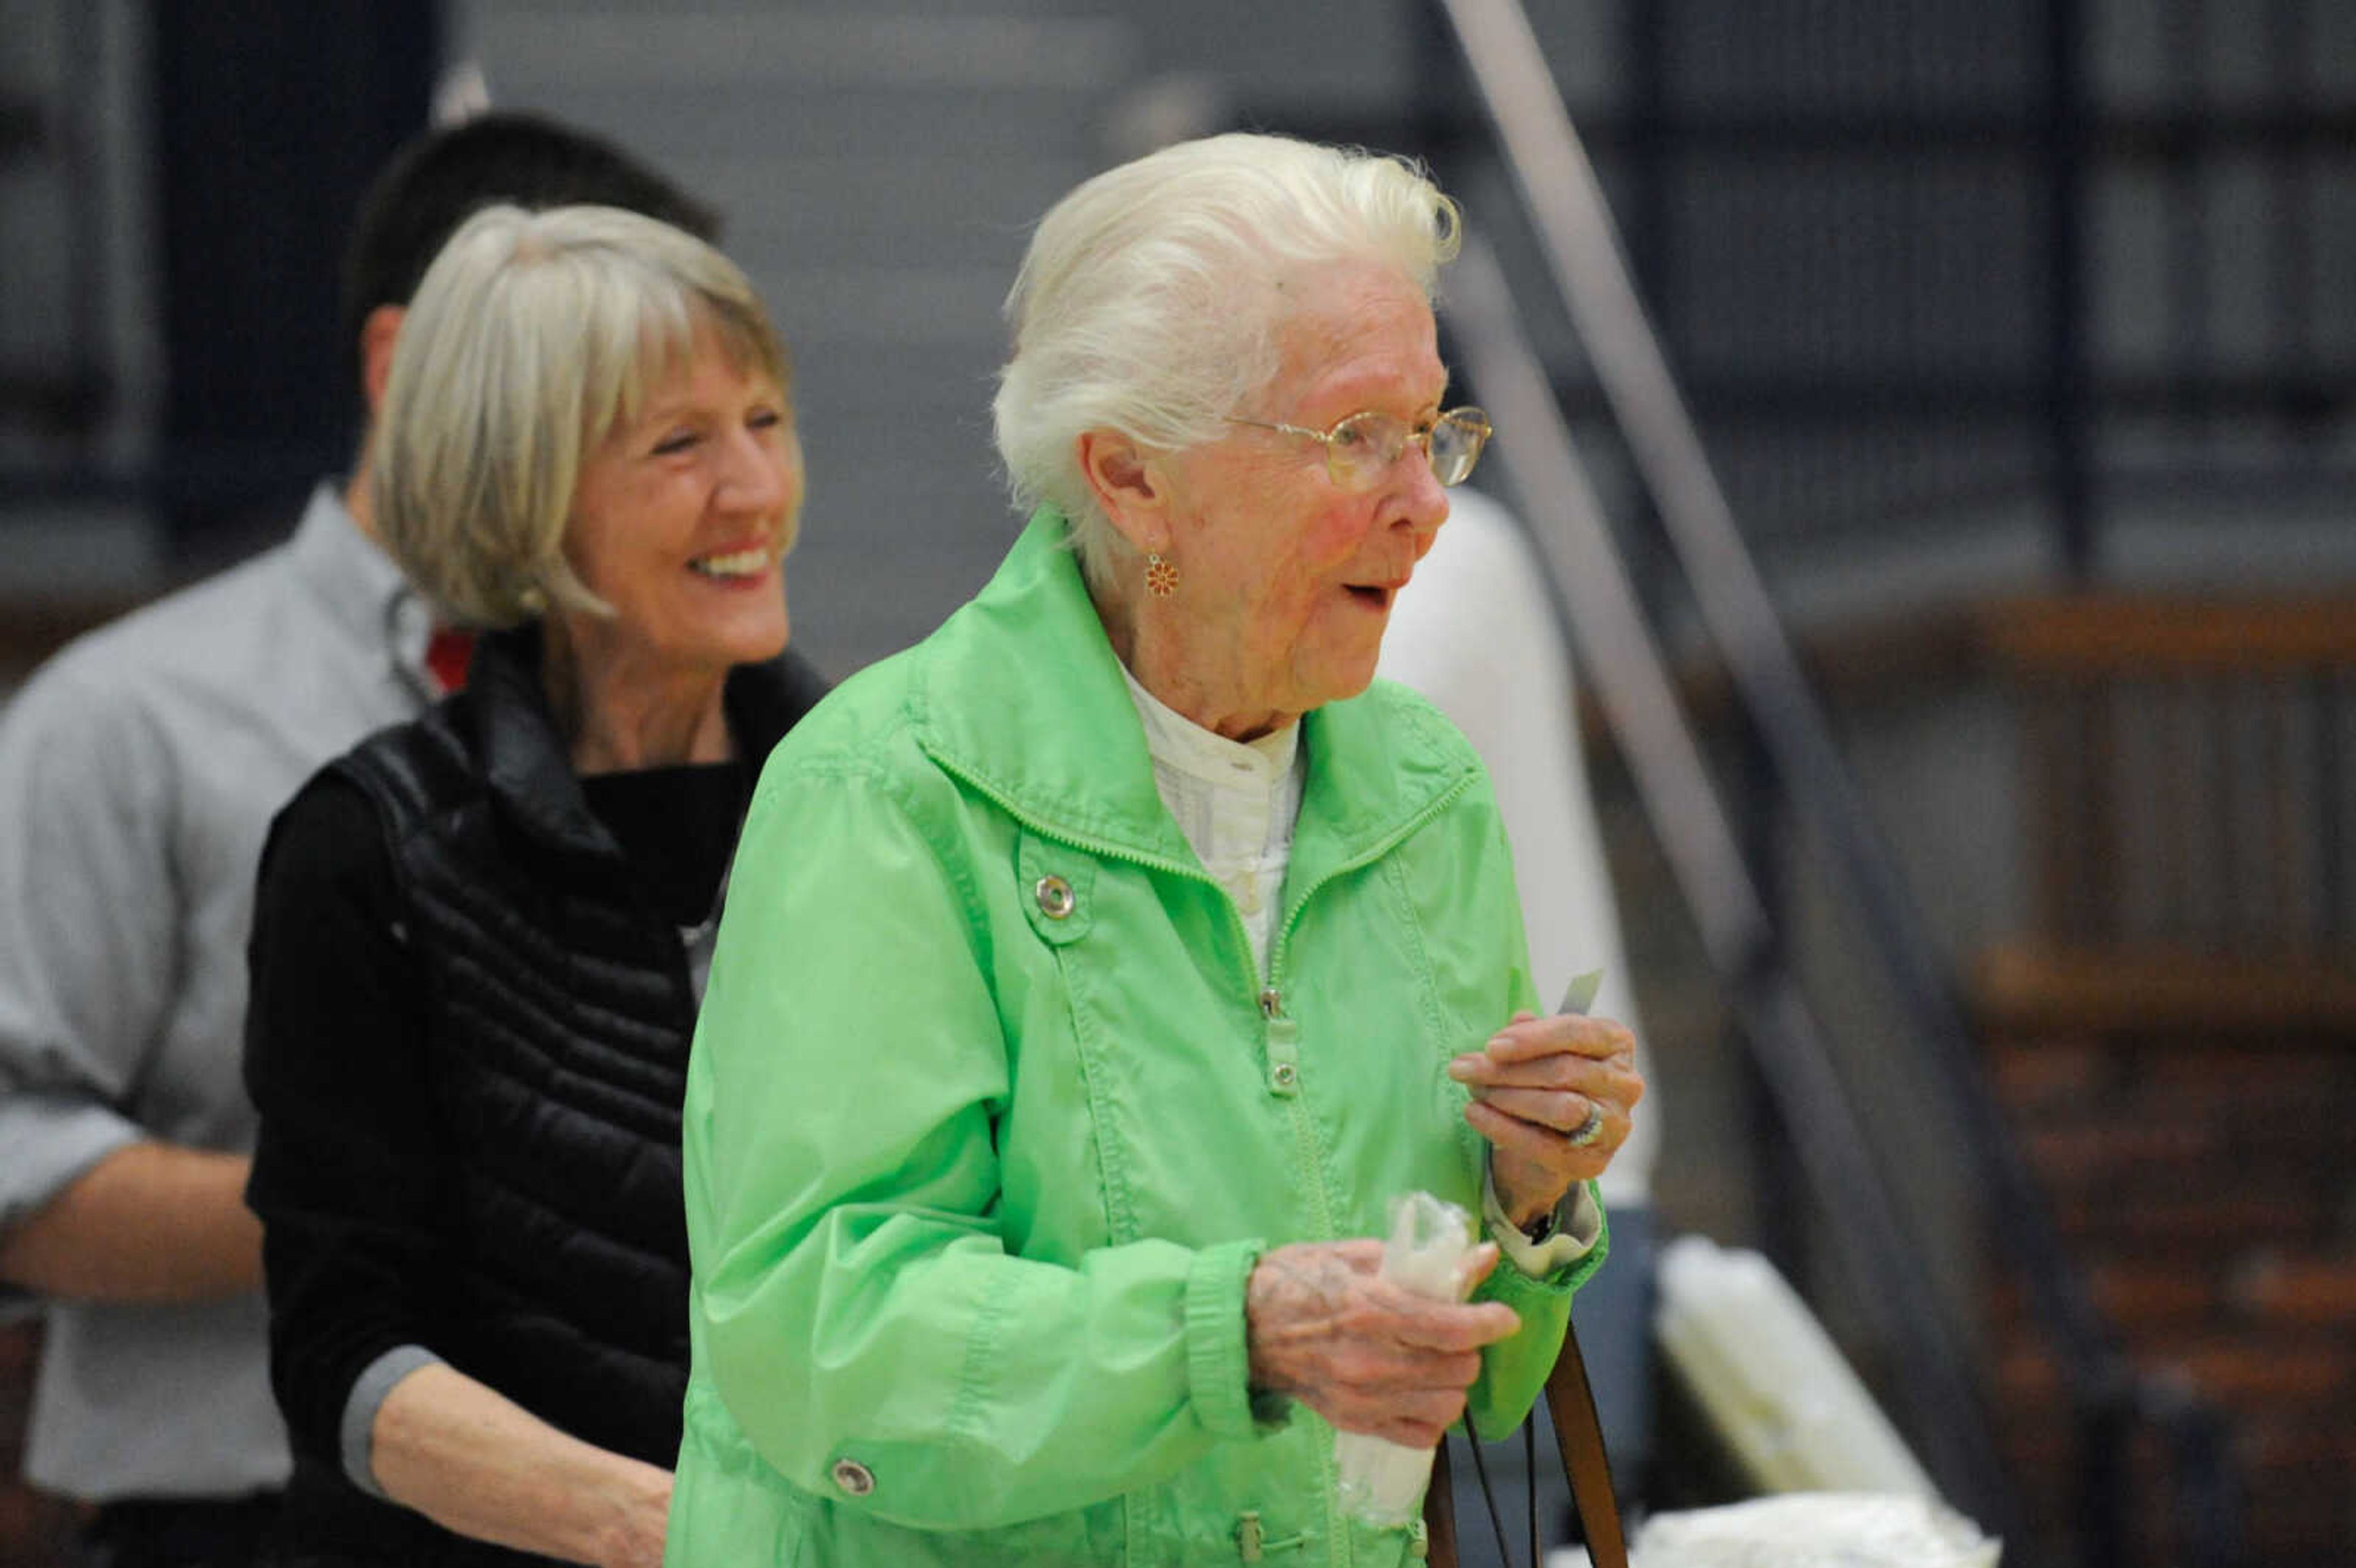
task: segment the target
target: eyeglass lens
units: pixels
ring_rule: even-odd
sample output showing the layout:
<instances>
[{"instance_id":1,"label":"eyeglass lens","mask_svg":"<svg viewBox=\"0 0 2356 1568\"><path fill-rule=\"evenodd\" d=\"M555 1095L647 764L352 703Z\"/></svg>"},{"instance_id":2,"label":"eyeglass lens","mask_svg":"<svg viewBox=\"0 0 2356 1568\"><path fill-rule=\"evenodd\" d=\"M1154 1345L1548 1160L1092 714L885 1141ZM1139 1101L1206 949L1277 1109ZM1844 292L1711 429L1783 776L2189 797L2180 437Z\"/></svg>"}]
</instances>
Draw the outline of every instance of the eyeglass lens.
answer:
<instances>
[{"instance_id":1,"label":"eyeglass lens","mask_svg":"<svg viewBox=\"0 0 2356 1568\"><path fill-rule=\"evenodd\" d=\"M1335 428L1327 444L1330 467L1336 482L1351 488L1365 488L1378 482L1418 435L1411 424L1394 416L1370 411L1347 419ZM1435 421L1429 433L1428 453L1434 475L1443 486L1452 486L1469 476L1486 437L1485 421L1475 412L1468 419L1462 411L1452 411Z\"/></svg>"}]
</instances>

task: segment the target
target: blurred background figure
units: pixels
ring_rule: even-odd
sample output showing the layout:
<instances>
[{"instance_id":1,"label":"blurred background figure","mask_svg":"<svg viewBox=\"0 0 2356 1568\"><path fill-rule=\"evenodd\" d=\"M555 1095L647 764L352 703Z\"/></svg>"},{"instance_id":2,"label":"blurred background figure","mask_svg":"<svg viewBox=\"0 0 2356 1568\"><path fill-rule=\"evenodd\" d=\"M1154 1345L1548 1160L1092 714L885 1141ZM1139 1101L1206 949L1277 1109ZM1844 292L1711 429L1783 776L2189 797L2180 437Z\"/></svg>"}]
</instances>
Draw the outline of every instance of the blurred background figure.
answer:
<instances>
[{"instance_id":1,"label":"blurred background figure","mask_svg":"<svg viewBox=\"0 0 2356 1568\"><path fill-rule=\"evenodd\" d=\"M649 1568L659 1562L686 1377L686 1268L677 1140L686 1053L738 824L763 757L825 688L787 645L783 562L796 538L803 485L785 356L761 304L734 264L687 232L616 208L492 208L467 221L428 271L405 317L384 396L372 495L379 532L393 559L447 618L484 631L465 692L331 763L280 815L262 862L245 1078L262 1115L249 1198L264 1224L273 1384L294 1441L295 1468L273 1555L287 1564L565 1562Z\"/></svg>"},{"instance_id":2,"label":"blurred background figure","mask_svg":"<svg viewBox=\"0 0 2356 1568\"><path fill-rule=\"evenodd\" d=\"M260 1232L242 1201L254 1116L239 1078L254 870L269 818L315 767L376 727L420 713L464 662L431 656L434 614L373 542L372 432L346 479L320 483L291 541L76 644L33 677L0 720L0 1278L45 1305L48 1327L24 1468L36 1485L100 1507L89 1528L94 1552L110 1563L245 1561L288 1471L286 1443L265 1379ZM488 201L608 198L709 228L710 213L605 142L539 119L503 116L420 141L387 167L353 227L345 313L359 403L377 408L409 295L442 241L470 210Z\"/></svg>"}]
</instances>

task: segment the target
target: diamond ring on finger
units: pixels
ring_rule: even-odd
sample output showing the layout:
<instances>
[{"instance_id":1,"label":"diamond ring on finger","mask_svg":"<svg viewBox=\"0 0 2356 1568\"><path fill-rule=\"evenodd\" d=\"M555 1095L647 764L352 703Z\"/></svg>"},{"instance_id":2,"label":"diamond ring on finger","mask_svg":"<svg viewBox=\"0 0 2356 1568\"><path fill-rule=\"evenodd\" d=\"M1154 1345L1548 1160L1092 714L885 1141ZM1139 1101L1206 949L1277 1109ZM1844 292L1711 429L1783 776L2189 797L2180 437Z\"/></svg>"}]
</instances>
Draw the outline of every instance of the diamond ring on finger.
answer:
<instances>
[{"instance_id":1,"label":"diamond ring on finger","mask_svg":"<svg viewBox=\"0 0 2356 1568\"><path fill-rule=\"evenodd\" d=\"M1567 1135L1568 1141L1572 1147L1583 1147L1590 1146L1596 1142L1601 1134L1603 1123L1603 1107L1600 1101L1590 1100L1587 1115L1580 1125Z\"/></svg>"}]
</instances>

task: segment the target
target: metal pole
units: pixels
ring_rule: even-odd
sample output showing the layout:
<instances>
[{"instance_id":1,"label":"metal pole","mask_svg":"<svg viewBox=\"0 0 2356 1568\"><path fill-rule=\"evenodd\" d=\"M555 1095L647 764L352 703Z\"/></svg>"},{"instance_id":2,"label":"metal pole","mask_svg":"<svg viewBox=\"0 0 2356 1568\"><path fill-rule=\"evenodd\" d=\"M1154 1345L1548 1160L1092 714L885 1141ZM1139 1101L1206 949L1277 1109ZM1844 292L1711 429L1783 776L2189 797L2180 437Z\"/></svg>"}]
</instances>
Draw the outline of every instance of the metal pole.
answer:
<instances>
[{"instance_id":1,"label":"metal pole","mask_svg":"<svg viewBox=\"0 0 2356 1568\"><path fill-rule=\"evenodd\" d=\"M2093 585L2098 567L2097 519L2093 460L2095 428L2084 330L2086 289L2084 247L2087 136L2083 0L2047 0L2047 86L2046 225L2048 256L2046 439L2059 548L2066 583L2081 591Z\"/></svg>"}]
</instances>

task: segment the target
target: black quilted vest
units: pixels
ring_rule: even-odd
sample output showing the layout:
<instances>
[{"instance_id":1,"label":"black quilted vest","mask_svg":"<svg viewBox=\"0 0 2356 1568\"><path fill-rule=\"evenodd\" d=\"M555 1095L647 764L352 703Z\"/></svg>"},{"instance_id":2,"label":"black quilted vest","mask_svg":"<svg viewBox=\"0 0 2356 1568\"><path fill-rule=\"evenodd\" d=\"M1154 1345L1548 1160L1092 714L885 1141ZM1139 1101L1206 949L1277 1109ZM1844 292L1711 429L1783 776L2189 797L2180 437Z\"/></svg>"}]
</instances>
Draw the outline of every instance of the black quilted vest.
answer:
<instances>
[{"instance_id":1,"label":"black quilted vest","mask_svg":"<svg viewBox=\"0 0 2356 1568\"><path fill-rule=\"evenodd\" d=\"M454 1366L584 1441L668 1467L676 1461L689 1358L686 1309L689 1277L680 1174L680 1109L695 1006L680 933L639 897L620 848L589 810L540 692L538 633L529 628L487 639L477 653L466 690L413 723L380 732L332 766L371 798L386 831L430 1013L430 1068L447 1157L440 1182L457 1264L429 1344ZM816 672L794 655L733 672L724 697L732 731L755 765L826 688ZM458 1540L341 1488L348 1513L326 1533L352 1545L363 1516L376 1540L351 1558L383 1562L382 1548L444 1562L516 1562L515 1555Z\"/></svg>"}]
</instances>

